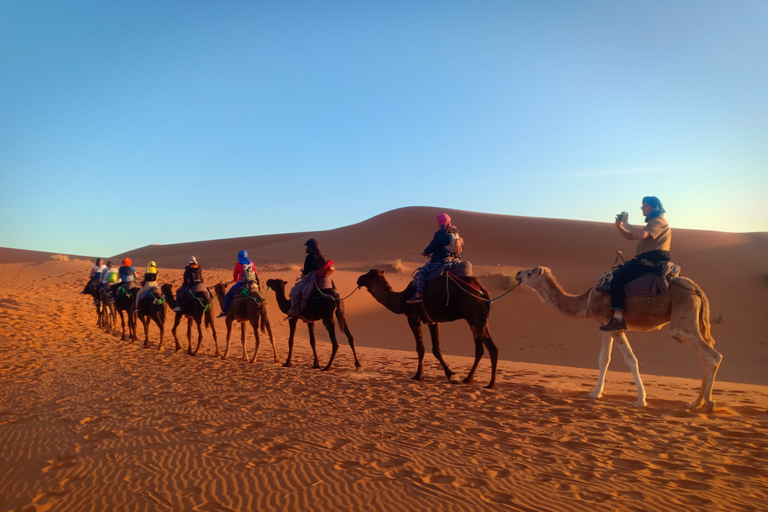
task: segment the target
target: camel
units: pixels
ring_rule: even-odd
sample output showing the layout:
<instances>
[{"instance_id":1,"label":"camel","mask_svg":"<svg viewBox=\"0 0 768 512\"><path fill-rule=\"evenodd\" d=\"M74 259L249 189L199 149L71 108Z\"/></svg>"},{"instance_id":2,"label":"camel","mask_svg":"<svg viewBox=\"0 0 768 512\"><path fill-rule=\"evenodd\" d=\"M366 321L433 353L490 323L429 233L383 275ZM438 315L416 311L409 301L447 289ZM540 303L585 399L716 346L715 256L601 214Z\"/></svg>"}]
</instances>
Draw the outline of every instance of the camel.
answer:
<instances>
[{"instance_id":1,"label":"camel","mask_svg":"<svg viewBox=\"0 0 768 512\"><path fill-rule=\"evenodd\" d=\"M255 362L259 350L260 342L258 331L260 326L262 333L268 333L273 349L274 363L280 363L276 350L275 343L268 317L266 306L266 298L262 296L259 290L257 296L247 296L239 294L235 297L230 306L225 319L227 330L227 343L222 359L226 359L228 353L233 322L238 321L241 325L241 337L243 348L243 361L248 359L247 351L245 343L245 321L250 322L255 336L255 349L251 363ZM226 285L222 283L217 283L214 288L219 304L223 308L226 292Z\"/></svg>"},{"instance_id":2,"label":"camel","mask_svg":"<svg viewBox=\"0 0 768 512\"><path fill-rule=\"evenodd\" d=\"M661 296L627 296L627 305L624 317L629 331L647 331L656 330L669 323L672 337L681 343L689 342L699 355L703 369L702 385L697 399L686 406L691 409L698 409L706 402L706 412L711 412L715 405L712 394L716 374L723 357L713 347L715 342L710 332L709 302L702 289L690 279L683 277L671 278L669 289ZM591 288L579 295L565 293L549 269L544 266L518 272L515 279L534 289L541 298L566 315L582 318L593 318L602 325L612 318L609 295ZM632 373L637 389L638 398L633 405L646 406L646 392L639 372L637 360L623 331L602 332L602 347L599 358L599 375L597 385L588 396L597 399L602 397L607 369L610 362L613 341L616 340L624 358Z\"/></svg>"},{"instance_id":3,"label":"camel","mask_svg":"<svg viewBox=\"0 0 768 512\"><path fill-rule=\"evenodd\" d=\"M433 353L442 366L450 382L458 382L458 377L448 366L442 356L439 338L439 323L465 319L472 330L475 344L475 360L470 372L463 382L472 383L477 366L484 353L483 344L489 350L492 366L492 378L486 388L495 389L496 372L499 352L490 335L488 324L488 318L490 313L489 292L475 277L462 277L461 282L451 278L446 285L447 276L442 276L438 279L430 281L424 291L422 303L409 304L405 301L413 295L414 289L410 283L403 292L394 292L381 270L373 269L359 278L357 282L358 286L365 286L374 298L393 313L406 315L410 327L414 335L419 359L417 371L412 380L423 380L423 361L425 350L422 336L421 323L427 323L433 343Z\"/></svg>"},{"instance_id":4,"label":"camel","mask_svg":"<svg viewBox=\"0 0 768 512\"><path fill-rule=\"evenodd\" d=\"M204 321L206 327L210 327L214 341L215 347L215 352L214 357L220 357L220 353L218 348L217 337L213 321L212 300L212 294L207 288L206 291L198 291L191 294L183 300L180 301L181 307L181 311L175 313L175 319L172 331L177 347L180 347L177 336L176 331L182 317L187 318L188 322L187 336L188 340L188 348L187 352L189 355L196 356L201 345L203 336L201 323ZM175 308L177 303L172 287L171 283L166 283L161 286L162 293L172 310ZM198 332L198 341L195 351L191 350L192 325L193 319L196 324Z\"/></svg>"},{"instance_id":5,"label":"camel","mask_svg":"<svg viewBox=\"0 0 768 512\"><path fill-rule=\"evenodd\" d=\"M329 362L321 371L326 371L330 369L339 347L335 331L334 314L338 321L340 329L345 333L353 354L355 366L359 372L362 368L356 353L353 337L348 327L344 312L344 302L337 300L338 296L334 291L334 296L330 297L325 295L315 297L309 300L298 318L289 318L289 352L287 360L283 367L292 367L292 353L296 326L299 318L307 324L314 360L312 368L319 368L314 331L314 321L321 320L328 331L332 346L332 352ZM287 314L291 306L291 300L285 297L286 280L270 279L265 284L274 291L281 311Z\"/></svg>"},{"instance_id":6,"label":"camel","mask_svg":"<svg viewBox=\"0 0 768 512\"><path fill-rule=\"evenodd\" d=\"M145 335L144 348L149 348L150 345L148 335L148 331L151 320L158 326L160 333L160 338L158 350L162 350L162 346L164 337L164 326L166 311L166 302L160 289L156 287L139 299L137 310L137 315L143 326ZM182 348L176 340L176 352Z\"/></svg>"},{"instance_id":7,"label":"camel","mask_svg":"<svg viewBox=\"0 0 768 512\"><path fill-rule=\"evenodd\" d=\"M138 288L134 287L130 288L126 285L125 287L119 286L115 287L114 296L114 306L121 318L122 332L121 341L126 340L126 334L125 330L126 322L122 312L126 312L128 323L128 333L129 341L133 342L137 340L136 329L136 316L135 299L134 294L138 292Z\"/></svg>"}]
</instances>

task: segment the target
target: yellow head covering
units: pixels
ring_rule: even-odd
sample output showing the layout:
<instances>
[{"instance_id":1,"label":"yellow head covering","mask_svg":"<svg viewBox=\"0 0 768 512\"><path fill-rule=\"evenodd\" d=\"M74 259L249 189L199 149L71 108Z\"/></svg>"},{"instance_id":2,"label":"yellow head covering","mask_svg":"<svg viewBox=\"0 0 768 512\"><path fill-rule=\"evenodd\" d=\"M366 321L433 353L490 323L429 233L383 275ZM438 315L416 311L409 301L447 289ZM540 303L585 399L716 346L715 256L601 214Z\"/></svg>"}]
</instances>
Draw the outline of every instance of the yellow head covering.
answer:
<instances>
[{"instance_id":1,"label":"yellow head covering","mask_svg":"<svg viewBox=\"0 0 768 512\"><path fill-rule=\"evenodd\" d=\"M145 273L147 273L156 274L157 272L156 264L154 261L150 261L147 266L146 269Z\"/></svg>"}]
</instances>

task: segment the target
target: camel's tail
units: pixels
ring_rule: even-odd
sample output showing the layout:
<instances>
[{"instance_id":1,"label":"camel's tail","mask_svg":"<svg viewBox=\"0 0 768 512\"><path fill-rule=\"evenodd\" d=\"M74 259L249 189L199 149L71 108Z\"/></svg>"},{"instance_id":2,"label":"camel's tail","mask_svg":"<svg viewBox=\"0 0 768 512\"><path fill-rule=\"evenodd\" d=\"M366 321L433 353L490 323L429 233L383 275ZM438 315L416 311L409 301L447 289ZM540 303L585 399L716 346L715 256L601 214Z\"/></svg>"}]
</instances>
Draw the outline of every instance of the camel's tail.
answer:
<instances>
[{"instance_id":1,"label":"camel's tail","mask_svg":"<svg viewBox=\"0 0 768 512\"><path fill-rule=\"evenodd\" d=\"M268 315L265 303L263 301L260 311L259 323L262 334L266 334L268 332L267 327L269 323Z\"/></svg>"},{"instance_id":2,"label":"camel's tail","mask_svg":"<svg viewBox=\"0 0 768 512\"><path fill-rule=\"evenodd\" d=\"M336 317L339 327L342 332L346 332L348 329L344 312L343 302L338 302L335 312Z\"/></svg>"},{"instance_id":3,"label":"camel's tail","mask_svg":"<svg viewBox=\"0 0 768 512\"><path fill-rule=\"evenodd\" d=\"M699 313L699 323L700 333L702 337L710 346L714 346L715 341L711 334L710 308L708 299L703 290L699 286L696 292L700 298L702 303Z\"/></svg>"}]
</instances>

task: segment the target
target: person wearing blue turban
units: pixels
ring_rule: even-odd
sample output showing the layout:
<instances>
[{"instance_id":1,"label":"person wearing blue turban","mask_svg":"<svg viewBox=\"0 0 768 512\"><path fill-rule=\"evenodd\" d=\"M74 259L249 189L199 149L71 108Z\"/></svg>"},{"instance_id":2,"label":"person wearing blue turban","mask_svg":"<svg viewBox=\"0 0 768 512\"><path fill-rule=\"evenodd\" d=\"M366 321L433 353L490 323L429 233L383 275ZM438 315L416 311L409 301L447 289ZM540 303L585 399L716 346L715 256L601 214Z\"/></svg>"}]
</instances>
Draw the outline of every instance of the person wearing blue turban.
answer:
<instances>
[{"instance_id":1,"label":"person wearing blue turban","mask_svg":"<svg viewBox=\"0 0 768 512\"><path fill-rule=\"evenodd\" d=\"M244 249L239 251L237 257L238 261L235 265L233 271L233 286L227 291L221 312L217 318L225 318L229 308L236 294L242 290L250 287L255 284L256 287L260 288L260 285L255 264L249 259L247 251Z\"/></svg>"},{"instance_id":2,"label":"person wearing blue turban","mask_svg":"<svg viewBox=\"0 0 768 512\"><path fill-rule=\"evenodd\" d=\"M599 328L604 331L624 330L628 328L624 319L625 299L624 286L630 281L645 274L653 272L658 274L661 264L670 260L671 236L671 229L664 216L666 212L660 200L654 196L647 196L642 199L642 212L645 217L646 226L642 227L627 224L628 215L625 211L616 216L615 225L620 234L628 240L638 240L635 256L618 267L614 272L611 282L611 309L613 313L612 319L605 325Z\"/></svg>"}]
</instances>

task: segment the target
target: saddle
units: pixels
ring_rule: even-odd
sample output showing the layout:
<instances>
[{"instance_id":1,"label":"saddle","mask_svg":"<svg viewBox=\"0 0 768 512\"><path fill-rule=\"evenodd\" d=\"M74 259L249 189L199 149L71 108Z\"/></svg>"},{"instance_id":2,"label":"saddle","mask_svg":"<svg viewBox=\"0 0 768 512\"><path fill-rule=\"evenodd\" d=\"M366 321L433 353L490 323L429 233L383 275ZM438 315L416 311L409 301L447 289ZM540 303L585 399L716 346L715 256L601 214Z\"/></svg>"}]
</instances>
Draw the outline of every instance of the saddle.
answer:
<instances>
[{"instance_id":1,"label":"saddle","mask_svg":"<svg viewBox=\"0 0 768 512\"><path fill-rule=\"evenodd\" d=\"M261 302L264 298L261 293L260 289L256 282L248 283L250 286L243 288L234 294L233 301L248 300L255 300Z\"/></svg>"},{"instance_id":2,"label":"saddle","mask_svg":"<svg viewBox=\"0 0 768 512\"><path fill-rule=\"evenodd\" d=\"M670 280L676 277L680 274L680 267L671 262L665 262L657 266L658 273L650 272L633 280L628 282L624 287L625 295L630 296L651 296L664 294L668 289ZM614 270L611 270L603 275L598 282L596 289L604 292L609 293L611 289L611 282Z\"/></svg>"},{"instance_id":3,"label":"saddle","mask_svg":"<svg viewBox=\"0 0 768 512\"><path fill-rule=\"evenodd\" d=\"M454 275L458 277L468 277L473 276L472 264L468 261L448 261L428 274L427 280L430 281L440 278L444 273L449 271ZM422 269L419 267L412 274L413 279L411 285L415 287L418 273Z\"/></svg>"},{"instance_id":4,"label":"saddle","mask_svg":"<svg viewBox=\"0 0 768 512\"><path fill-rule=\"evenodd\" d=\"M140 288L137 283L132 281L133 282L129 282L119 283L114 291L116 295L123 294L132 295L134 291Z\"/></svg>"}]
</instances>

